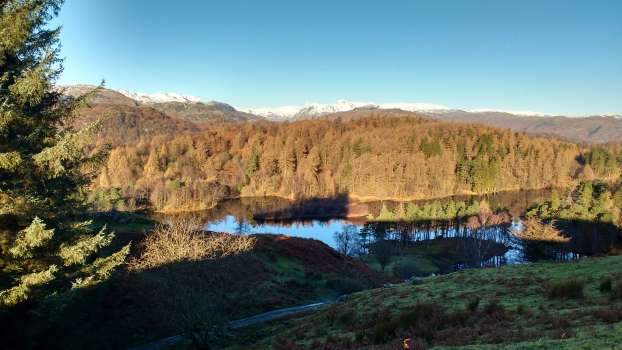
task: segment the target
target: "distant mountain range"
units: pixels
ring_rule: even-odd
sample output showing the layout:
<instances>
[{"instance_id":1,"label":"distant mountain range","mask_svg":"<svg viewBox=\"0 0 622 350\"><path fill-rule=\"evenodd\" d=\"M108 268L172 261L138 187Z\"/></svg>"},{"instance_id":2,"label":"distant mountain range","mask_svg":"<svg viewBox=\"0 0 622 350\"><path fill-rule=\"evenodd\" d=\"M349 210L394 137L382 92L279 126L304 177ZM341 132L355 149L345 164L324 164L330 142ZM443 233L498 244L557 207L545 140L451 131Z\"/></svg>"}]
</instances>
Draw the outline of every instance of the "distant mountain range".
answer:
<instances>
[{"instance_id":1,"label":"distant mountain range","mask_svg":"<svg viewBox=\"0 0 622 350\"><path fill-rule=\"evenodd\" d=\"M92 113L95 106L98 112L108 115L121 113L134 119L140 119L139 115L153 115L156 110L159 114L157 126L161 126L163 122L162 118L170 118L175 127L164 128L173 132L182 124L181 131L195 128L184 124L189 122L198 127L201 123L218 121L233 122L240 122L264 120L279 121L290 121L306 119L345 117L351 116L362 117L374 110L399 110L415 113L409 114L442 121L476 123L502 128L508 128L518 132L543 135L551 135L576 141L597 143L622 141L622 115L574 117L555 116L531 111L501 111L488 109L466 110L453 109L437 104L410 102L380 103L339 100L332 104L309 103L299 106L244 108L237 109L228 104L214 101L202 102L199 98L175 93L137 93L121 90L103 89L90 99ZM95 86L85 85L73 85L61 87L67 95L78 96L91 90ZM342 113L350 111L360 111L354 114Z\"/></svg>"},{"instance_id":2,"label":"distant mountain range","mask_svg":"<svg viewBox=\"0 0 622 350\"><path fill-rule=\"evenodd\" d=\"M463 111L436 104L416 102L392 102L386 103L362 102L358 102L343 100L338 100L333 104L308 103L299 106L260 107L254 108L239 108L241 110L273 120L292 119L305 119L319 117L333 113L349 111L357 108L376 109L399 109L411 112L438 113L442 113L454 111ZM524 116L550 116L547 114L538 112L526 111L504 111L489 109L465 110L464 112L472 113L483 113L496 112Z\"/></svg>"}]
</instances>

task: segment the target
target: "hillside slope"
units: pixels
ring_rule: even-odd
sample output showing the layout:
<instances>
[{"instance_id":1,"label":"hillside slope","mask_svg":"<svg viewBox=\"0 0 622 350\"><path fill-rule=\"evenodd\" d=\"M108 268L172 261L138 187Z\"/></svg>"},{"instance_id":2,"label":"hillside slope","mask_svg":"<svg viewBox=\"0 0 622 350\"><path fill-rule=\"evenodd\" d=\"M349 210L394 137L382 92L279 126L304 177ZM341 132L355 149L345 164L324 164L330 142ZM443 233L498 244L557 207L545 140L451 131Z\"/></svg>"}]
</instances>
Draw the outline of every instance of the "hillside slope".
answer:
<instances>
[{"instance_id":1,"label":"hillside slope","mask_svg":"<svg viewBox=\"0 0 622 350\"><path fill-rule=\"evenodd\" d=\"M135 259L142 260L145 246L139 245L126 271L116 277L113 283L106 283L82 292L79 297L57 312L53 321L34 318L29 321L29 329L36 329L39 333L31 338L14 339L15 342L28 341L32 348L73 349L124 349L188 331L192 327L208 324L219 324L275 309L325 300L334 300L340 295L380 286L391 279L370 269L365 265L342 255L326 245L316 240L273 235L233 236L225 234L228 243L235 245L235 239L253 240L251 245L238 253L214 258L209 256L199 259L172 257L159 257L155 264L139 268ZM169 241L178 252L192 249ZM200 233L207 241L218 233ZM7 348L24 348L23 344L16 343ZM47 339L47 344L37 344L38 339ZM163 246L157 246L158 252L164 254ZM123 233L117 239L128 239ZM22 327L15 323L15 329ZM83 312L87 305L88 313Z\"/></svg>"},{"instance_id":2,"label":"hillside slope","mask_svg":"<svg viewBox=\"0 0 622 350\"><path fill-rule=\"evenodd\" d=\"M257 349L400 349L405 339L409 339L410 349L434 348L471 349L554 349L615 348L622 340L622 257L593 258L574 263L544 263L502 267L498 269L469 270L429 279L419 283L407 283L388 288L365 291L350 296L346 301L319 312L251 329L232 336L232 343Z\"/></svg>"},{"instance_id":3,"label":"hillside slope","mask_svg":"<svg viewBox=\"0 0 622 350\"><path fill-rule=\"evenodd\" d=\"M600 143L622 141L622 119L609 116L574 117L552 116L521 116L508 113L495 112L436 111L432 113L424 113L427 117L438 120L456 122L466 122L477 123L502 128L508 128L514 131L540 135L553 135L575 141Z\"/></svg>"}]
</instances>

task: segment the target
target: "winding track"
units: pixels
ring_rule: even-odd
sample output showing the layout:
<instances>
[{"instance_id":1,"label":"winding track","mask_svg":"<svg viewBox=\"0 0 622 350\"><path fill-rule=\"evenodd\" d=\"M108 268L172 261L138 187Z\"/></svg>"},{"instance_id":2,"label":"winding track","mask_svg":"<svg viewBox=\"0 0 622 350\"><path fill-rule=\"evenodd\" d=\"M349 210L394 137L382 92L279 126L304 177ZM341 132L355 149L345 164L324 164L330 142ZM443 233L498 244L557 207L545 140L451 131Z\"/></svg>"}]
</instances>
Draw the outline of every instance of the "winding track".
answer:
<instances>
[{"instance_id":1,"label":"winding track","mask_svg":"<svg viewBox=\"0 0 622 350\"><path fill-rule=\"evenodd\" d=\"M229 322L229 327L232 329L238 329L257 324L270 321L291 315L303 312L314 311L321 309L335 302L331 300L298 306L279 309L274 310L237 320ZM185 339L185 335L183 334L172 336L158 340L151 343L129 348L128 350L162 350L172 346L178 344Z\"/></svg>"}]
</instances>

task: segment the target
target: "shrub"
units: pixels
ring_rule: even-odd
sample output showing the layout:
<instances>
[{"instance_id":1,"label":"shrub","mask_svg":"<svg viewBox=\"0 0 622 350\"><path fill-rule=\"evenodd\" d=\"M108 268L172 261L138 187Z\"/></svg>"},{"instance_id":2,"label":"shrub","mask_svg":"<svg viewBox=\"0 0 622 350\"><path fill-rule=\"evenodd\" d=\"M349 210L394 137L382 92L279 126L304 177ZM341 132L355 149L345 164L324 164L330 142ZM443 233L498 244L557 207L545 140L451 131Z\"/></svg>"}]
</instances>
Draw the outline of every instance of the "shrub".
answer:
<instances>
[{"instance_id":1,"label":"shrub","mask_svg":"<svg viewBox=\"0 0 622 350\"><path fill-rule=\"evenodd\" d=\"M584 292L585 282L581 280L577 279L572 279L570 280L557 282L550 285L547 290L547 297L550 299L580 299L584 297Z\"/></svg>"},{"instance_id":2,"label":"shrub","mask_svg":"<svg viewBox=\"0 0 622 350\"><path fill-rule=\"evenodd\" d=\"M612 299L617 300L622 300L622 281L620 281L613 285L610 294L611 292L611 295Z\"/></svg>"},{"instance_id":3,"label":"shrub","mask_svg":"<svg viewBox=\"0 0 622 350\"><path fill-rule=\"evenodd\" d=\"M484 312L489 315L500 313L505 311L504 307L500 304L498 300L494 299L490 301L489 301L487 305L484 308Z\"/></svg>"},{"instance_id":4,"label":"shrub","mask_svg":"<svg viewBox=\"0 0 622 350\"><path fill-rule=\"evenodd\" d=\"M333 279L326 281L326 286L337 291L338 293L343 294L351 294L365 289L365 286L360 282L353 279L349 279Z\"/></svg>"},{"instance_id":5,"label":"shrub","mask_svg":"<svg viewBox=\"0 0 622 350\"><path fill-rule=\"evenodd\" d=\"M337 322L342 326L346 326L351 324L355 321L356 314L355 310L351 308L346 308L339 313L337 317Z\"/></svg>"},{"instance_id":6,"label":"shrub","mask_svg":"<svg viewBox=\"0 0 622 350\"><path fill-rule=\"evenodd\" d=\"M372 332L371 341L375 344L380 344L384 343L394 336L396 331L394 322L388 321L389 320L378 321Z\"/></svg>"},{"instance_id":7,"label":"shrub","mask_svg":"<svg viewBox=\"0 0 622 350\"><path fill-rule=\"evenodd\" d=\"M604 322L609 324L614 323L616 323L622 321L622 309L620 308L607 308L603 309L600 309L595 312L595 316L602 320Z\"/></svg>"},{"instance_id":8,"label":"shrub","mask_svg":"<svg viewBox=\"0 0 622 350\"><path fill-rule=\"evenodd\" d=\"M445 313L443 309L436 304L430 303L419 303L390 320L379 320L374 328L371 341L376 344L384 343L396 335L398 330L412 330L419 337L425 340L432 340L435 331L443 326L446 320Z\"/></svg>"},{"instance_id":9,"label":"shrub","mask_svg":"<svg viewBox=\"0 0 622 350\"><path fill-rule=\"evenodd\" d=\"M601 293L607 293L611 292L612 288L612 282L611 278L607 277L601 281L599 285L599 289Z\"/></svg>"},{"instance_id":10,"label":"shrub","mask_svg":"<svg viewBox=\"0 0 622 350\"><path fill-rule=\"evenodd\" d=\"M525 313L526 309L525 311L525 306L522 304L518 304L516 308L516 312L517 314L521 314Z\"/></svg>"},{"instance_id":11,"label":"shrub","mask_svg":"<svg viewBox=\"0 0 622 350\"><path fill-rule=\"evenodd\" d=\"M402 262L398 264L393 268L393 274L397 277L402 279L406 279L410 278L414 276L419 276L423 275L421 270L416 263L410 262Z\"/></svg>"},{"instance_id":12,"label":"shrub","mask_svg":"<svg viewBox=\"0 0 622 350\"><path fill-rule=\"evenodd\" d=\"M467 310L471 311L472 312L476 311L480 303L480 298L478 297L474 297L476 298L472 298L467 304Z\"/></svg>"},{"instance_id":13,"label":"shrub","mask_svg":"<svg viewBox=\"0 0 622 350\"><path fill-rule=\"evenodd\" d=\"M212 260L240 254L251 250L255 243L255 238L250 236L235 235L220 233L207 233L202 231L200 223L197 219L182 219L173 221L169 224L157 226L144 240L141 245L140 257L130 262L130 270L142 270L148 268L152 268L176 262L187 261Z\"/></svg>"},{"instance_id":14,"label":"shrub","mask_svg":"<svg viewBox=\"0 0 622 350\"><path fill-rule=\"evenodd\" d=\"M567 319L557 316L559 317L551 317L551 324L552 328L555 330L555 337L559 339L564 339L570 337L571 337L570 328L571 324L570 323Z\"/></svg>"},{"instance_id":15,"label":"shrub","mask_svg":"<svg viewBox=\"0 0 622 350\"><path fill-rule=\"evenodd\" d=\"M364 330L359 330L355 332L355 341L360 343L361 342L365 339L366 334Z\"/></svg>"}]
</instances>

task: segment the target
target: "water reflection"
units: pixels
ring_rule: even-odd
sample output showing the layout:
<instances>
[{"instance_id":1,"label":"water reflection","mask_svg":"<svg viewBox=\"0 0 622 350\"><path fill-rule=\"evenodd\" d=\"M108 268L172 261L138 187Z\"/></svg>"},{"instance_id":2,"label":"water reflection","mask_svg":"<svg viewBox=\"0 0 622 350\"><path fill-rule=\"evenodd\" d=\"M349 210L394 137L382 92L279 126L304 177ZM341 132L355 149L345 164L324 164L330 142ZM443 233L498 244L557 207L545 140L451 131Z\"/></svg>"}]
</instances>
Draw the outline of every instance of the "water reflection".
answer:
<instances>
[{"instance_id":1,"label":"water reflection","mask_svg":"<svg viewBox=\"0 0 622 350\"><path fill-rule=\"evenodd\" d=\"M417 261L431 262L441 273L470 267L487 267L544 260L565 261L577 259L583 256L620 253L622 249L620 230L615 226L589 222L560 222L558 228L571 239L567 242L526 241L518 238L511 233L522 228L521 217L529 204L548 194L542 191L532 192L505 193L485 197L493 211L488 218L477 216L450 221L402 222L369 222L363 216L368 214L377 215L382 206L392 208L392 202L355 204L359 218L348 217L353 205L344 201L341 197L329 200L312 200L305 203L293 203L282 199L270 198L249 198L224 202L213 210L203 213L206 230L235 233L259 233L280 234L319 240L338 250L340 249L340 234L352 230L354 238L347 239L348 245L344 252L352 255L363 256L373 255L375 249L401 257L408 256L415 257ZM390 242L391 249L378 249L380 242Z\"/></svg>"}]
</instances>

